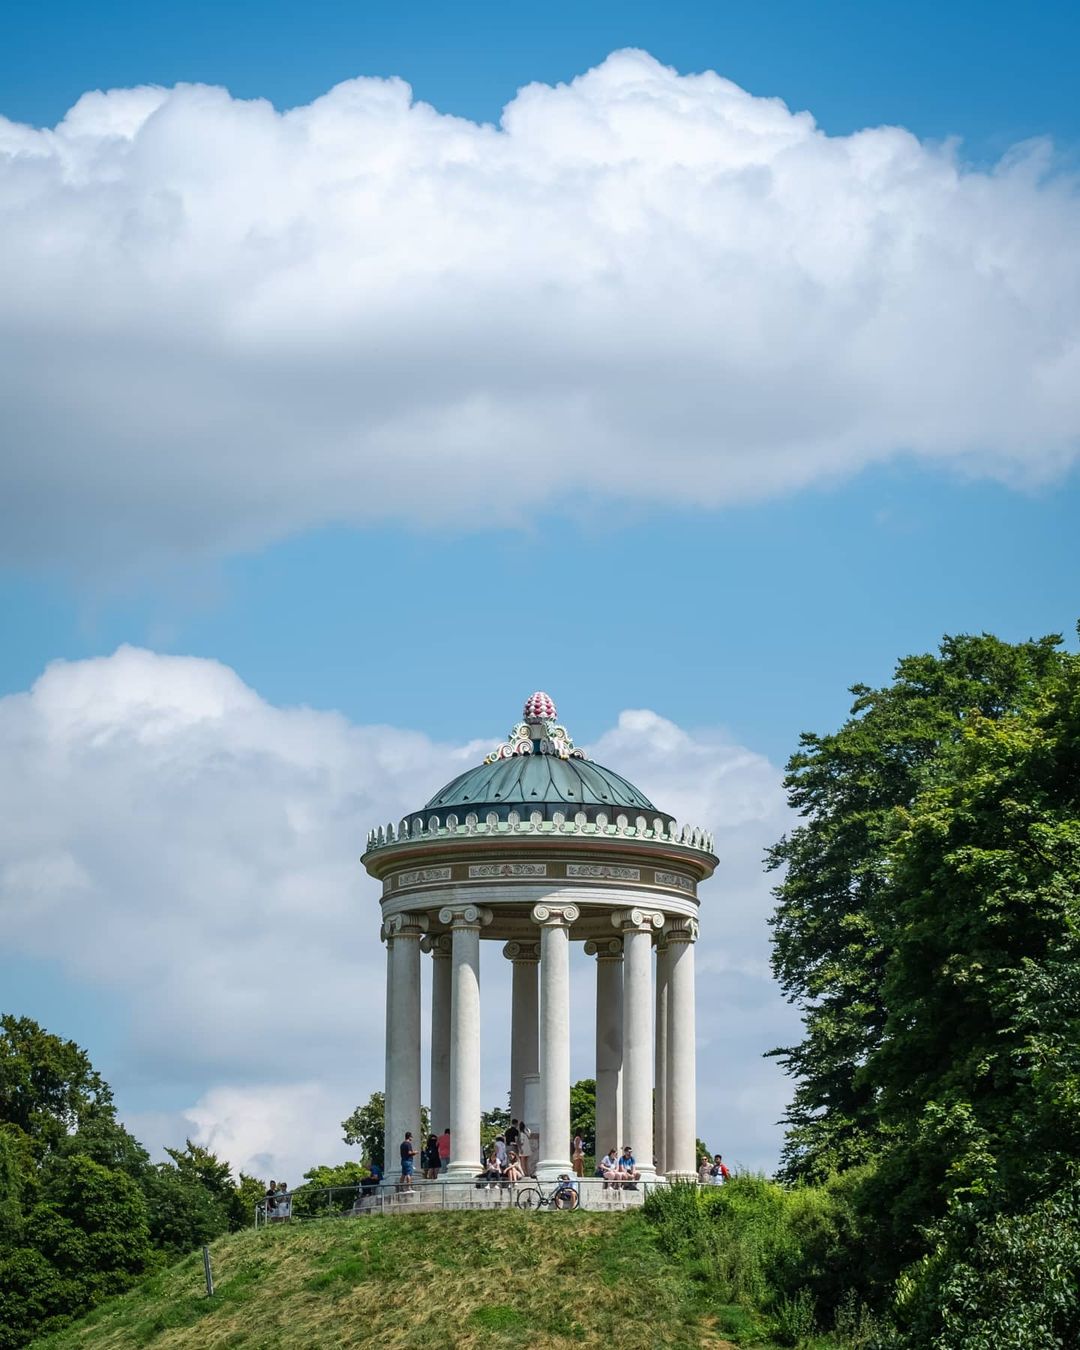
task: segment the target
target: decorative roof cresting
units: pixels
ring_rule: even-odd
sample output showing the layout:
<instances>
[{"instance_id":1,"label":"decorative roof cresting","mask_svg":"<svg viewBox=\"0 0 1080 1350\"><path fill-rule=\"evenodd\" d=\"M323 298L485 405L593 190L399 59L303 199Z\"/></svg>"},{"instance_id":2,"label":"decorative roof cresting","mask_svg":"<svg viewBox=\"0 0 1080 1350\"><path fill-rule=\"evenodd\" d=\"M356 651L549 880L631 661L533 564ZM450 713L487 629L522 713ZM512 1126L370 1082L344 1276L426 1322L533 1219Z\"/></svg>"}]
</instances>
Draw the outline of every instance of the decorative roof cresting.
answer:
<instances>
[{"instance_id":1,"label":"decorative roof cresting","mask_svg":"<svg viewBox=\"0 0 1080 1350\"><path fill-rule=\"evenodd\" d=\"M538 754L552 755L562 759L587 759L585 753L576 747L564 727L556 723L557 710L553 701L546 692L536 691L525 702L522 721L513 728L505 741L484 758L484 764L490 764L519 755Z\"/></svg>"}]
</instances>

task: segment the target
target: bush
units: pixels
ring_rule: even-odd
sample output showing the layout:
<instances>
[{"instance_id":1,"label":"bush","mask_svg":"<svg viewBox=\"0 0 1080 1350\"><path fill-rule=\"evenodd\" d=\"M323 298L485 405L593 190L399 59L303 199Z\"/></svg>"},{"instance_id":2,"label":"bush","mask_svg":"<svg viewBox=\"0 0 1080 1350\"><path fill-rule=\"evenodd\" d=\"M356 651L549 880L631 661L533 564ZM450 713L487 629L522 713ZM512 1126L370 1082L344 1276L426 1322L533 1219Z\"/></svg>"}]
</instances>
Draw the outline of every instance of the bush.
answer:
<instances>
[{"instance_id":1,"label":"bush","mask_svg":"<svg viewBox=\"0 0 1080 1350\"><path fill-rule=\"evenodd\" d=\"M657 1226L660 1245L687 1262L692 1277L708 1284L718 1301L760 1308L781 1322L777 1334L806 1337L815 1310L824 1323L832 1323L839 1308L863 1287L852 1255L859 1250L859 1227L853 1202L862 1177L851 1172L822 1186L783 1187L760 1176L740 1174L721 1187L700 1187L689 1182L656 1189L645 1199L644 1215Z\"/></svg>"},{"instance_id":2,"label":"bush","mask_svg":"<svg viewBox=\"0 0 1080 1350\"><path fill-rule=\"evenodd\" d=\"M1019 1214L979 1216L972 1210L955 1212L939 1232L935 1250L900 1280L897 1310L907 1346L951 1350L1033 1350L1043 1347L1080 1345L1080 1289L1076 1278L1080 1265L1080 1183L1076 1183Z\"/></svg>"}]
</instances>

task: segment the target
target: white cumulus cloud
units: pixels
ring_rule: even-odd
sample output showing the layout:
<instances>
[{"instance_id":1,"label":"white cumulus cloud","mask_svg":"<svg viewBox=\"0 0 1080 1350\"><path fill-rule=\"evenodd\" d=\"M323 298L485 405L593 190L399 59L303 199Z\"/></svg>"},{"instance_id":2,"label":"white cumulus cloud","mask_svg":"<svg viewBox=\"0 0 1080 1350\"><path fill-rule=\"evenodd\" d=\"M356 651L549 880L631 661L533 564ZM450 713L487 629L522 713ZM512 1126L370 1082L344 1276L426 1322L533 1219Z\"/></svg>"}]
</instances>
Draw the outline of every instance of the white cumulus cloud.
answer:
<instances>
[{"instance_id":1,"label":"white cumulus cloud","mask_svg":"<svg viewBox=\"0 0 1080 1350\"><path fill-rule=\"evenodd\" d=\"M246 1169L296 1180L308 1166L347 1155L338 1123L383 1080L384 954L378 939L378 887L358 862L368 827L414 809L481 755L476 745L437 744L421 733L381 726L357 726L336 713L272 706L218 662L123 647L110 657L50 665L29 691L0 699L0 942L8 956L52 962L78 987L104 993L126 1010L129 1027L112 1076L124 1115L155 1148L190 1134ZM714 730L691 734L650 711L625 712L591 750L596 758L624 772L662 807L715 830L721 866L704 890L698 1013L700 1129L729 1156L764 1166L775 1161L785 1080L761 1052L791 1034L792 1016L768 976L766 918L771 904L759 857L787 824L779 773L767 760ZM484 1102L505 1102L509 1054L509 967L495 942L483 950ZM577 945L573 955L573 1073L593 1076L594 963ZM59 995L49 1029L95 1047L96 1027L68 1025L65 999ZM163 1111L159 1089L172 1082L184 1085L186 1099Z\"/></svg>"},{"instance_id":2,"label":"white cumulus cloud","mask_svg":"<svg viewBox=\"0 0 1080 1350\"><path fill-rule=\"evenodd\" d=\"M414 102L405 82L359 77L287 112L206 86L88 92L53 130L0 122L0 392L5 404L0 540L11 558L117 562L133 553L191 554L251 546L317 523L391 521L471 527L515 523L573 496L714 507L830 479L900 453L1023 483L1045 481L1074 460L1080 422L1080 203L1046 145L1022 145L989 170L965 166L957 146L927 144L895 126L832 137L776 99L756 97L715 74L681 75L641 52L621 51L567 85L522 88L496 125L477 125Z\"/></svg>"}]
</instances>

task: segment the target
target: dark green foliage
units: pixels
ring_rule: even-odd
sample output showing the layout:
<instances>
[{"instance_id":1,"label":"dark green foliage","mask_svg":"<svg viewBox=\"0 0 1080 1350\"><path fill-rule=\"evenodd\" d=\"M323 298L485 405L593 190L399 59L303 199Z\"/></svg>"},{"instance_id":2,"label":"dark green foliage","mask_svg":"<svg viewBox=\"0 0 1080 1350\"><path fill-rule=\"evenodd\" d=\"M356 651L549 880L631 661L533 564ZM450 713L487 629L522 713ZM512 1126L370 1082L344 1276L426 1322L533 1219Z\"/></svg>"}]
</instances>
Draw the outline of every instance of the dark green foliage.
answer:
<instances>
[{"instance_id":1,"label":"dark green foliage","mask_svg":"<svg viewBox=\"0 0 1080 1350\"><path fill-rule=\"evenodd\" d=\"M7 1247L0 1259L0 1347L22 1346L36 1331L54 1329L110 1294L121 1291L152 1262L146 1203L137 1185L125 1175L78 1155L50 1161L40 1186L40 1199L23 1218L18 1246Z\"/></svg>"},{"instance_id":2,"label":"dark green foliage","mask_svg":"<svg viewBox=\"0 0 1080 1350\"><path fill-rule=\"evenodd\" d=\"M366 1164L376 1163L385 1168L385 1152L384 1123L385 1103L384 1092L372 1092L367 1102L357 1107L342 1124L344 1141L350 1145L358 1145L362 1148L361 1160ZM428 1108L421 1106L421 1116L417 1147L419 1152L420 1146L431 1130L430 1114ZM391 1152L396 1163L399 1140L394 1143ZM438 1125L439 1133L448 1122Z\"/></svg>"},{"instance_id":3,"label":"dark green foliage","mask_svg":"<svg viewBox=\"0 0 1080 1350\"><path fill-rule=\"evenodd\" d=\"M334 1166L319 1165L304 1173L304 1185L295 1192L292 1205L292 1214L297 1218L317 1217L348 1212L353 1208L361 1179L368 1175L368 1169L357 1162L351 1161Z\"/></svg>"},{"instance_id":4,"label":"dark green foliage","mask_svg":"<svg viewBox=\"0 0 1080 1350\"><path fill-rule=\"evenodd\" d=\"M604 1141L597 1150L596 1131L596 1084L593 1078L579 1080L572 1085L570 1099L570 1140L579 1132L582 1136L585 1144L584 1152L588 1155L602 1154L610 1142L615 1142L617 1147L621 1147L621 1141Z\"/></svg>"},{"instance_id":5,"label":"dark green foliage","mask_svg":"<svg viewBox=\"0 0 1080 1350\"><path fill-rule=\"evenodd\" d=\"M836 734L803 734L800 751L789 761L786 783L791 803L804 821L770 852L769 866L786 869L773 919L774 972L788 996L804 1010L805 1037L799 1045L776 1051L796 1081L784 1158L787 1177L816 1179L877 1156L883 1125L873 1084L860 1071L881 1042L886 1022L885 989L895 899L889 863L898 825L896 811L908 809L947 772L951 749L961 743L973 718L993 720L1030 711L1069 662L1056 635L1015 646L986 636L945 638L938 654L901 659L893 683L880 690L855 685L851 718Z\"/></svg>"},{"instance_id":6,"label":"dark green foliage","mask_svg":"<svg viewBox=\"0 0 1080 1350\"><path fill-rule=\"evenodd\" d=\"M1030 1347L1080 1346L1080 1185L1076 1183L1016 1214L979 1218L976 1206L960 1208L938 1232L933 1251L902 1281L898 1312L904 1329L903 1344L913 1350L926 1345L941 1350L1026 1350Z\"/></svg>"},{"instance_id":7,"label":"dark green foliage","mask_svg":"<svg viewBox=\"0 0 1080 1350\"><path fill-rule=\"evenodd\" d=\"M0 1122L16 1127L31 1143L39 1158L65 1143L69 1135L103 1117L111 1119L113 1112L111 1091L92 1066L87 1055L74 1043L49 1034L31 1019L0 1015Z\"/></svg>"},{"instance_id":8,"label":"dark green foliage","mask_svg":"<svg viewBox=\"0 0 1080 1350\"><path fill-rule=\"evenodd\" d=\"M784 1163L787 1177L822 1177L862 1159L871 1161L852 1195L866 1235L850 1255L862 1285L880 1301L896 1289L898 1326L910 1347L1077 1344L1075 1287L1061 1272L1077 1268L1075 1170L1080 1153L1080 661L1051 639L1010 646L985 637L946 640L939 656L902 660L894 684L880 691L859 690L853 718L834 737L807 737L790 766L789 791L805 820L770 858L787 869L774 922L776 973L805 1011L806 1038L799 1046L780 1052L797 1081Z\"/></svg>"},{"instance_id":9,"label":"dark green foliage","mask_svg":"<svg viewBox=\"0 0 1080 1350\"><path fill-rule=\"evenodd\" d=\"M498 1135L502 1135L509 1126L511 1117L508 1108L500 1107L494 1107L481 1113L481 1147L485 1152Z\"/></svg>"},{"instance_id":10,"label":"dark green foliage","mask_svg":"<svg viewBox=\"0 0 1080 1350\"><path fill-rule=\"evenodd\" d=\"M24 1345L41 1331L61 1326L106 1296L123 1289L145 1271L250 1221L253 1208L252 1188L261 1196L263 1183L242 1176L240 1188L233 1184L227 1165L189 1140L184 1150L170 1150L171 1162L153 1165L145 1149L117 1121L110 1091L79 1047L50 1034L29 1019L5 1017L0 1021L0 1350Z\"/></svg>"}]
</instances>

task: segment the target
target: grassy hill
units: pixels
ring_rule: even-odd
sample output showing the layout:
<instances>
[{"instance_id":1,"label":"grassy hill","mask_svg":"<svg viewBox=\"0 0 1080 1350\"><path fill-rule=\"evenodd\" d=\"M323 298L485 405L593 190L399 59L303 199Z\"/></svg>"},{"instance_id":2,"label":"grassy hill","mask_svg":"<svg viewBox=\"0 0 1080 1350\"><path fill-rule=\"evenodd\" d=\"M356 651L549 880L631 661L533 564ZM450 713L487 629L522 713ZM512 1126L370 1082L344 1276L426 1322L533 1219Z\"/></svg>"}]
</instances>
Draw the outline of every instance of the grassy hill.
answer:
<instances>
[{"instance_id":1,"label":"grassy hill","mask_svg":"<svg viewBox=\"0 0 1080 1350\"><path fill-rule=\"evenodd\" d=\"M248 1347L252 1350L300 1347L309 1350L368 1344L391 1347L553 1347L601 1344L619 1350L730 1345L733 1334L743 1346L767 1344L754 1338L745 1312L708 1304L705 1290L657 1246L654 1228L639 1215L525 1214L514 1211L415 1215L388 1219L332 1220L232 1234L211 1248L217 1295L206 1298L201 1255L196 1254L104 1304L71 1328L36 1343L36 1350L111 1350Z\"/></svg>"}]
</instances>

